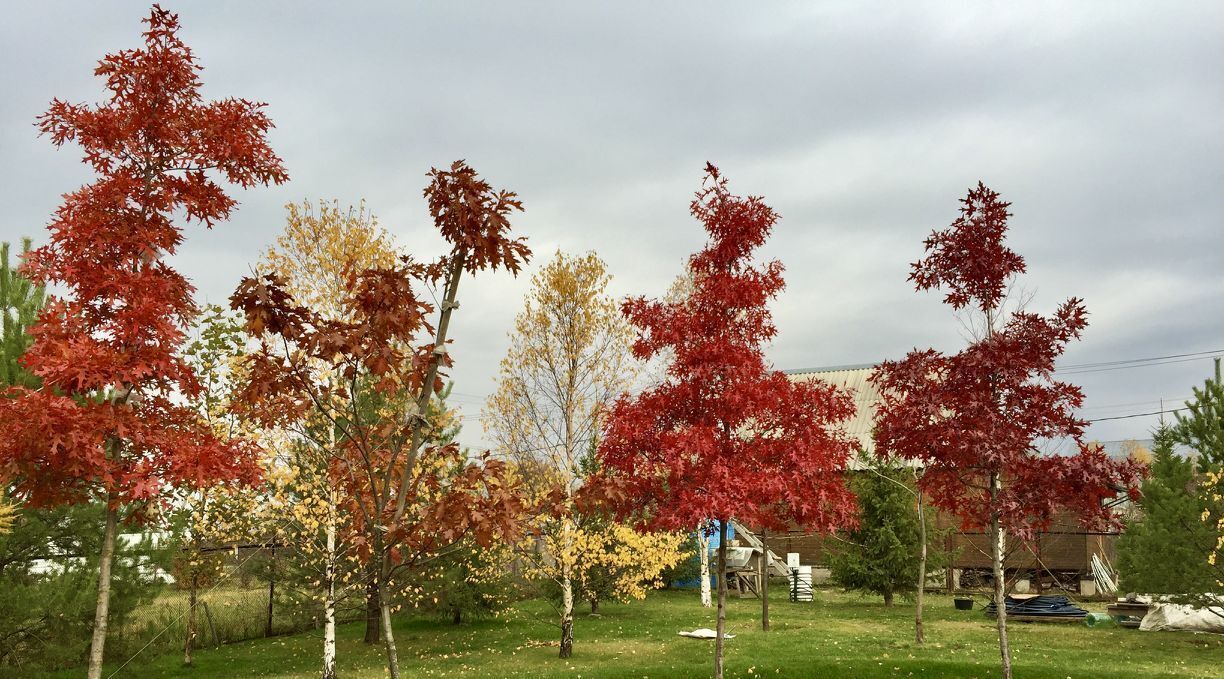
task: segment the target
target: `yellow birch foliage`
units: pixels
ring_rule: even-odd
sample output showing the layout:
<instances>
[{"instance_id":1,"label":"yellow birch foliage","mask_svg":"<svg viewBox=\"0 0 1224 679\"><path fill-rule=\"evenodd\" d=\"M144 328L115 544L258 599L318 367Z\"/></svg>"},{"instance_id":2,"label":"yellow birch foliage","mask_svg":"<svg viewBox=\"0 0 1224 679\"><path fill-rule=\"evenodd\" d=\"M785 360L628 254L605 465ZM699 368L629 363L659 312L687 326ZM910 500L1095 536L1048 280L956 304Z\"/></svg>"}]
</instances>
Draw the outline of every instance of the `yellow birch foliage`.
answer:
<instances>
[{"instance_id":1,"label":"yellow birch foliage","mask_svg":"<svg viewBox=\"0 0 1224 679\"><path fill-rule=\"evenodd\" d=\"M501 362L497 391L491 396L482 415L485 430L495 444L496 453L518 463L524 471L543 464L557 473L546 482L560 481L571 494L582 476L581 466L602 426L605 407L632 383L638 367L631 354L632 334L615 301L605 291L610 279L604 263L593 253L575 257L558 252L550 263L535 275L523 311L517 316L509 350ZM523 480L531 485L537 480L528 476Z\"/></svg>"},{"instance_id":2,"label":"yellow birch foliage","mask_svg":"<svg viewBox=\"0 0 1224 679\"><path fill-rule=\"evenodd\" d=\"M1224 472L1213 470L1206 473L1206 479L1202 489L1208 505L1201 516L1203 521L1214 525L1216 536L1216 543L1208 558L1209 564L1214 567L1217 574L1217 583L1220 587L1224 587Z\"/></svg>"},{"instance_id":3,"label":"yellow birch foliage","mask_svg":"<svg viewBox=\"0 0 1224 679\"><path fill-rule=\"evenodd\" d=\"M361 553L346 540L352 533L349 518L344 515L345 493L332 474L331 465L339 452L329 431L333 426L327 419L347 411L356 395L331 393L315 414L286 431L265 468L267 495L263 523L271 528L277 541L294 550L298 567L313 578L303 595L320 602L325 597L325 576L331 563L338 599L349 589L362 589ZM392 239L364 203L343 208L338 201L305 201L287 204L284 231L260 259L260 270L278 275L296 303L316 310L325 320L352 321L344 302L348 295L351 275L369 269L395 266L399 255ZM337 526L337 545L328 550L327 526Z\"/></svg>"},{"instance_id":4,"label":"yellow birch foliage","mask_svg":"<svg viewBox=\"0 0 1224 679\"><path fill-rule=\"evenodd\" d=\"M16 520L17 506L13 503L9 502L0 494L0 535L4 535L11 531Z\"/></svg>"},{"instance_id":5,"label":"yellow birch foliage","mask_svg":"<svg viewBox=\"0 0 1224 679\"><path fill-rule=\"evenodd\" d=\"M619 523L611 523L600 529L582 529L578 533L576 566L574 579L577 590L584 599L610 597L623 601L644 598L648 589L662 587L661 574L687 556L681 549L685 539L683 533L657 532L638 533L633 527Z\"/></svg>"},{"instance_id":6,"label":"yellow birch foliage","mask_svg":"<svg viewBox=\"0 0 1224 679\"><path fill-rule=\"evenodd\" d=\"M331 420L346 420L355 409L371 408L359 418L365 421L391 421L401 417L414 398L406 391L374 399L376 405L351 390L323 390L312 414L291 426L265 473L268 483L268 510L279 541L295 550L300 569L313 574L315 590L303 593L321 600L329 559L335 574L338 600L365 586L362 562L368 551L353 544L363 531L356 526L357 512L353 509L352 484L346 485L336 470L348 433ZM401 257L392 237L363 203L343 208L337 201L307 201L287 205L284 231L263 255L258 268L278 276L297 304L311 308L327 320L354 321L347 303L351 275L370 269L395 267ZM458 411L445 407L444 397L436 400L427 414L431 421L429 440L454 435L459 423ZM439 468L451 461L436 455L424 456L412 472L433 478L443 476L451 470ZM424 587L409 583L395 593L412 602L427 596ZM338 526L336 547L327 549L327 526ZM421 492L422 499L434 500L428 489ZM337 369L335 384L347 382ZM333 367L320 366L321 373Z\"/></svg>"},{"instance_id":7,"label":"yellow birch foliage","mask_svg":"<svg viewBox=\"0 0 1224 679\"><path fill-rule=\"evenodd\" d=\"M1153 459L1152 452L1136 441L1132 439L1123 441L1121 445L1121 452L1126 458L1134 460L1146 466L1151 466Z\"/></svg>"},{"instance_id":8,"label":"yellow birch foliage","mask_svg":"<svg viewBox=\"0 0 1224 679\"><path fill-rule=\"evenodd\" d=\"M300 305L315 309L331 321L345 319L344 299L350 273L373 268L385 268L395 265L398 255L390 234L380 227L376 216L367 210L364 201L358 205L342 208L338 201L306 201L299 204L292 203L285 205L287 213L285 229L276 242L262 257L262 264L285 280L285 287Z\"/></svg>"}]
</instances>

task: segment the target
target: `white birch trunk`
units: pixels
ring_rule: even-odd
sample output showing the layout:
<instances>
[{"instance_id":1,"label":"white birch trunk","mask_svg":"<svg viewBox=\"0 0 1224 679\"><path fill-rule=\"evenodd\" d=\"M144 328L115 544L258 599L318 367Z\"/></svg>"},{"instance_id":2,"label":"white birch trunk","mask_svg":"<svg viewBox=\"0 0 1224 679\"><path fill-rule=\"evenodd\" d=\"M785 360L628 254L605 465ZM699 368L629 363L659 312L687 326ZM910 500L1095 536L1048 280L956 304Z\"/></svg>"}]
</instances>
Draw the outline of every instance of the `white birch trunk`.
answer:
<instances>
[{"instance_id":1,"label":"white birch trunk","mask_svg":"<svg viewBox=\"0 0 1224 679\"><path fill-rule=\"evenodd\" d=\"M328 519L326 530L326 563L325 570L326 590L324 608L323 664L322 673L323 679L335 679L337 675L336 662L336 608L335 591L336 569L336 516L335 493L333 489L329 494Z\"/></svg>"},{"instance_id":2,"label":"white birch trunk","mask_svg":"<svg viewBox=\"0 0 1224 679\"><path fill-rule=\"evenodd\" d=\"M573 544L571 520L567 518L563 519L562 558L560 562L562 571L561 575L562 607L560 619L561 629L561 636L559 658L568 658L572 656L573 638L573 609L574 603L571 573L571 564L573 560Z\"/></svg>"},{"instance_id":3,"label":"white birch trunk","mask_svg":"<svg viewBox=\"0 0 1224 679\"><path fill-rule=\"evenodd\" d=\"M992 561L994 580L994 599L996 608L997 624L1003 679L1012 679L1012 670L1006 619L1006 588L1004 563L1006 538L1004 529L997 514L991 521ZM991 475L991 490L992 500L996 498L1001 488L1000 475L996 473Z\"/></svg>"},{"instance_id":4,"label":"white birch trunk","mask_svg":"<svg viewBox=\"0 0 1224 679\"><path fill-rule=\"evenodd\" d=\"M705 531L705 526L704 524L698 528L698 538L700 553L700 588L701 602L704 607L709 608L713 605L710 581L710 556L709 551L710 541L708 536Z\"/></svg>"},{"instance_id":5,"label":"white birch trunk","mask_svg":"<svg viewBox=\"0 0 1224 679\"><path fill-rule=\"evenodd\" d=\"M714 666L714 679L724 679L724 664L723 660L724 648L724 638L726 626L726 604L727 584L726 580L727 528L727 519L720 519L720 540L717 558L718 598Z\"/></svg>"}]
</instances>

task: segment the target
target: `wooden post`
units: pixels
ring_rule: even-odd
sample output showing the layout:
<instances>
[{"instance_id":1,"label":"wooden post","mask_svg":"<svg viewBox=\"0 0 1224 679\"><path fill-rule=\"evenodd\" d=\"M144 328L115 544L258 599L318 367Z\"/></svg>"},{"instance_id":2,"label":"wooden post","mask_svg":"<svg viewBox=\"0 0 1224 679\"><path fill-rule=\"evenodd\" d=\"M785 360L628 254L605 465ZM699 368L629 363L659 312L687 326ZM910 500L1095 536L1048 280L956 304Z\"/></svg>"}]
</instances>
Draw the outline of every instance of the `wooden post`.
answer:
<instances>
[{"instance_id":1,"label":"wooden post","mask_svg":"<svg viewBox=\"0 0 1224 679\"><path fill-rule=\"evenodd\" d=\"M955 589L954 557L955 543L952 531L950 529L945 538L944 543L946 561L945 572L945 578L946 592L951 595Z\"/></svg>"},{"instance_id":2,"label":"wooden post","mask_svg":"<svg viewBox=\"0 0 1224 679\"><path fill-rule=\"evenodd\" d=\"M718 585L717 598L717 616L714 667L713 679L724 679L723 655L726 613L726 593L727 589L726 576L727 532L727 519L719 519L720 542L718 547L717 562L717 581Z\"/></svg>"},{"instance_id":3,"label":"wooden post","mask_svg":"<svg viewBox=\"0 0 1224 679\"><path fill-rule=\"evenodd\" d=\"M273 608L275 592L276 570L276 546L274 543L271 548L272 563L269 573L269 581L268 600L265 629L265 637L270 637L273 633Z\"/></svg>"},{"instance_id":4,"label":"wooden post","mask_svg":"<svg viewBox=\"0 0 1224 679\"><path fill-rule=\"evenodd\" d=\"M210 610L207 600L199 604L203 607L205 614L214 642L214 646L218 647L220 646L220 642Z\"/></svg>"},{"instance_id":5,"label":"wooden post","mask_svg":"<svg viewBox=\"0 0 1224 679\"><path fill-rule=\"evenodd\" d=\"M770 629L769 624L769 609L768 586L770 559L767 538L767 529L762 526L761 537L763 549L760 561L761 568L760 583L760 591L762 602L762 630L767 631Z\"/></svg>"},{"instance_id":6,"label":"wooden post","mask_svg":"<svg viewBox=\"0 0 1224 679\"><path fill-rule=\"evenodd\" d=\"M192 563L193 572L190 578L189 607L185 642L184 647L184 656L183 665L190 666L193 662L193 647L195 638L197 634L197 616L196 609L197 605L198 575L195 570L199 568L199 563ZM197 549L195 558L198 559L200 554Z\"/></svg>"}]
</instances>

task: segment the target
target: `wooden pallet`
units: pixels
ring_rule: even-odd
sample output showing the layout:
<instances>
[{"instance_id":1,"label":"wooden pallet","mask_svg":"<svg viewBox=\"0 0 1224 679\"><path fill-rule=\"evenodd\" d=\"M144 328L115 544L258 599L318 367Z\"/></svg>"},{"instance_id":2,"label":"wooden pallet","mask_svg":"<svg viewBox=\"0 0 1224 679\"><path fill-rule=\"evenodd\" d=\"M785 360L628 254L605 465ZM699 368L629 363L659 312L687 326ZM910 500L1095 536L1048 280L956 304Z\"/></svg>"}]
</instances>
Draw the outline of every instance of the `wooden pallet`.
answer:
<instances>
[{"instance_id":1,"label":"wooden pallet","mask_svg":"<svg viewBox=\"0 0 1224 679\"><path fill-rule=\"evenodd\" d=\"M1119 626L1129 628L1138 628L1143 618L1149 610L1149 605L1144 603L1124 601L1119 601L1107 607L1106 611L1109 615L1114 617Z\"/></svg>"}]
</instances>

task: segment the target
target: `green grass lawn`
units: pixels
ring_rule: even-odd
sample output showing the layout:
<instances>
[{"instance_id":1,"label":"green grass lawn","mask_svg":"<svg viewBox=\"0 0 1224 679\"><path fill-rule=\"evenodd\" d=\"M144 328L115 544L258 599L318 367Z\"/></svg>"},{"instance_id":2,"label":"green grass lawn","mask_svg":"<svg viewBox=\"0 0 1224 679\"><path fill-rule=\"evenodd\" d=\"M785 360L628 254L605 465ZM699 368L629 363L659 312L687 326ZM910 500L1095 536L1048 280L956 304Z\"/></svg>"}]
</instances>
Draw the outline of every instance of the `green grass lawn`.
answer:
<instances>
[{"instance_id":1,"label":"green grass lawn","mask_svg":"<svg viewBox=\"0 0 1224 679\"><path fill-rule=\"evenodd\" d=\"M404 677L569 678L709 677L711 672L713 642L676 636L679 630L715 626L714 609L703 609L693 592L660 592L639 603L606 605L598 618L579 613L576 620L574 658L558 660L552 607L541 601L525 601L499 618L460 625L403 615L395 623ZM948 596L928 596L926 647L913 645L913 609L904 603L887 610L875 599L822 590L814 603L788 603L781 592L771 602L771 632L759 631L759 600L730 600L727 628L738 637L727 642L727 677L997 677L998 656L995 630L980 610L955 611ZM1224 637L1183 633L1149 633L1117 628L1088 628L1079 624L1015 624L1010 627L1016 676L1024 679L1196 677L1224 678ZM139 659L118 672L120 677L312 677L318 673L321 634L306 633L199 650L195 668L182 668L178 654ZM339 629L338 653L341 677L384 677L382 648L362 645L360 624L349 624ZM77 677L80 670L54 676Z\"/></svg>"}]
</instances>

